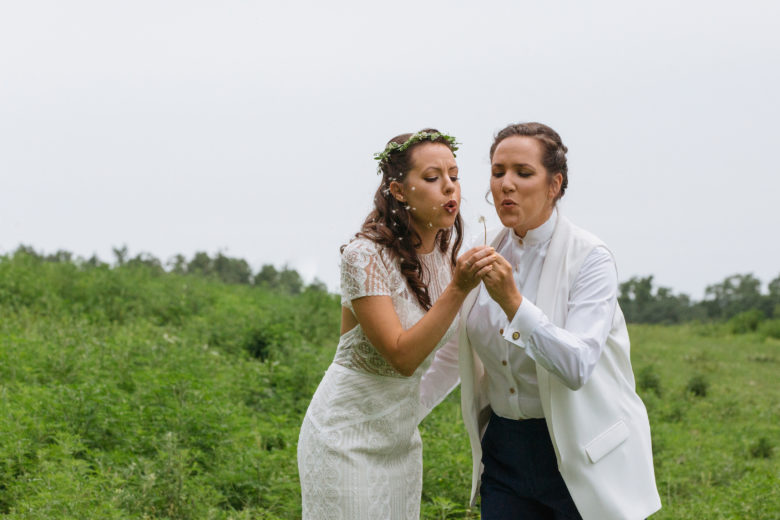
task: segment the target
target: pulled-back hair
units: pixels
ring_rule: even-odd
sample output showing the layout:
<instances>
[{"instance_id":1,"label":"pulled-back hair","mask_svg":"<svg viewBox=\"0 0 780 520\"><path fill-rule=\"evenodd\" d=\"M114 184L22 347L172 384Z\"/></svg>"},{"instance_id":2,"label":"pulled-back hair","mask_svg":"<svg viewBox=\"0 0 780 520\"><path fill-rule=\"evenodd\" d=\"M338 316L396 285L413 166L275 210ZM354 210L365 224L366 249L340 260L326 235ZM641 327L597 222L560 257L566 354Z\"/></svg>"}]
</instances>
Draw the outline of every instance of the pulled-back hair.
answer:
<instances>
[{"instance_id":1,"label":"pulled-back hair","mask_svg":"<svg viewBox=\"0 0 780 520\"><path fill-rule=\"evenodd\" d=\"M423 280L423 269L416 250L422 243L420 235L413 229L410 209L406 203L398 201L390 192L390 182L403 183L412 165L411 156L415 148L431 143L441 143L454 151L454 141L431 127L419 131L435 135L413 143L405 149L392 151L380 160L379 168L382 178L374 197L374 208L366 218L360 230L354 237L363 237L383 246L399 261L400 269L421 307L427 311L432 305L427 285ZM462 242L463 228L462 217L458 214L454 223L455 235L450 257L451 269L455 266L459 249ZM453 232L451 228L437 232L434 247L445 253L450 249ZM403 144L416 134L406 133L392 138L386 145L385 150L393 143ZM342 253L345 246L341 246Z\"/></svg>"},{"instance_id":2,"label":"pulled-back hair","mask_svg":"<svg viewBox=\"0 0 780 520\"><path fill-rule=\"evenodd\" d=\"M542 144L542 163L547 171L548 179L551 180L554 174L561 173L562 177L561 187L556 197L555 202L562 197L568 185L568 170L566 154L568 150L558 133L550 127L544 124L536 122L528 122L509 125L497 133L490 149L490 156L491 162L498 144L508 137L519 136L531 137Z\"/></svg>"}]
</instances>

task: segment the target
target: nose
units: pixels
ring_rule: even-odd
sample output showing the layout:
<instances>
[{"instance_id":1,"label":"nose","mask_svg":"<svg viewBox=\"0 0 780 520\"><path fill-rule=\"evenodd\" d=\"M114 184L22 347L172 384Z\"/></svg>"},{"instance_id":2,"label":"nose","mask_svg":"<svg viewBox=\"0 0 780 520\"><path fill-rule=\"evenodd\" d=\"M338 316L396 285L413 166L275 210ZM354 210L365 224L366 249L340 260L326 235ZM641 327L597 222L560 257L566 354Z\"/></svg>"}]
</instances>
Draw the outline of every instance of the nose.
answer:
<instances>
[{"instance_id":1,"label":"nose","mask_svg":"<svg viewBox=\"0 0 780 520\"><path fill-rule=\"evenodd\" d=\"M501 186L502 192L507 193L514 191L515 187L510 175L504 174L501 180Z\"/></svg>"},{"instance_id":2,"label":"nose","mask_svg":"<svg viewBox=\"0 0 780 520\"><path fill-rule=\"evenodd\" d=\"M449 194L454 192L455 190L455 184L449 176L445 175L445 180L443 186L443 191L445 194Z\"/></svg>"}]
</instances>

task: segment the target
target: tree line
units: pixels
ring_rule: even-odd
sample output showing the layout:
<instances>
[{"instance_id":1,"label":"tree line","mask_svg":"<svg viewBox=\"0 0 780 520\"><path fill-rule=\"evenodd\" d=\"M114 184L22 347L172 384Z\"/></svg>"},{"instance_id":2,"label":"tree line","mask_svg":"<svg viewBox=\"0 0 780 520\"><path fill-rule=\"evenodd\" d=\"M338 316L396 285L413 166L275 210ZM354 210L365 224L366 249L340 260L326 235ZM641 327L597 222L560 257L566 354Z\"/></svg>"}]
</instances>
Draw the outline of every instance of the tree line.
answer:
<instances>
[{"instance_id":1,"label":"tree line","mask_svg":"<svg viewBox=\"0 0 780 520\"><path fill-rule=\"evenodd\" d=\"M754 330L761 321L767 318L780 319L780 275L768 283L767 292L761 292L762 282L752 274L734 274L717 283L707 286L703 300L695 301L685 294L676 294L668 287L653 287L653 276L633 277L619 285L619 303L628 321L633 323L670 324L698 321L727 321L737 319L744 327ZM246 260L227 256L221 252L211 255L203 251L197 252L189 259L179 253L165 262L146 252L131 256L126 246L113 249L114 267L127 268L141 266L161 274L165 272L213 278L229 284L251 285L295 295L305 291L328 292L325 283L317 279L307 285L298 272L286 265L278 268L271 264L265 264L255 273ZM68 251L60 250L52 254L39 253L29 246L20 245L13 254L26 255L42 262L64 262L76 264L82 268L111 266L94 255L87 259L76 257Z\"/></svg>"},{"instance_id":2,"label":"tree line","mask_svg":"<svg viewBox=\"0 0 780 520\"><path fill-rule=\"evenodd\" d=\"M704 300L694 302L687 294L674 294L670 288L664 287L653 288L653 276L633 277L629 280L620 284L619 302L628 322L668 324L696 321L726 321L733 320L742 321L747 328L755 330L758 323L767 318L780 319L780 275L769 282L767 292L761 292L762 282L752 274L737 274L726 277L722 282L706 286Z\"/></svg>"},{"instance_id":3,"label":"tree line","mask_svg":"<svg viewBox=\"0 0 780 520\"><path fill-rule=\"evenodd\" d=\"M113 267L122 268L142 267L159 274L169 272L184 275L191 275L216 279L229 284L251 285L295 295L307 291L328 292L325 283L315 278L313 282L307 284L296 270L286 266L278 268L271 264L264 264L256 273L245 259L228 257L221 252L211 255L204 251L196 252L189 260L183 255L177 254L165 262L148 253L141 253L131 256L126 245L119 248L112 248L114 259ZM95 255L86 259L74 256L71 252L60 250L51 254L40 253L30 246L20 245L12 255L25 255L39 262L72 263L84 269L95 268L111 268L110 264L101 260Z\"/></svg>"}]
</instances>

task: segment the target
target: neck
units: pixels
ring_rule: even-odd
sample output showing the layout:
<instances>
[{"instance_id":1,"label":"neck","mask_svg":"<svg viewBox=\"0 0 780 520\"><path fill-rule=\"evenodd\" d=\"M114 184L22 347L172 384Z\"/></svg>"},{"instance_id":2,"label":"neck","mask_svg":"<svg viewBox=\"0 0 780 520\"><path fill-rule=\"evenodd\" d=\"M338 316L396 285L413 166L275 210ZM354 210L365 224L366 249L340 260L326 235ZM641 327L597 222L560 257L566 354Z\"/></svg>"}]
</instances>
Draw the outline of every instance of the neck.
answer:
<instances>
[{"instance_id":1,"label":"neck","mask_svg":"<svg viewBox=\"0 0 780 520\"><path fill-rule=\"evenodd\" d=\"M421 245L417 249L417 253L422 254L426 254L432 252L435 246L436 237L438 229L429 228L424 230L421 230L414 226L413 227L420 237L421 241Z\"/></svg>"},{"instance_id":2,"label":"neck","mask_svg":"<svg viewBox=\"0 0 780 520\"><path fill-rule=\"evenodd\" d=\"M512 229L521 238L525 238L525 236L529 230L534 229L544 224L550 217L554 209L554 206L551 206L545 210L538 219L529 223L524 223Z\"/></svg>"}]
</instances>

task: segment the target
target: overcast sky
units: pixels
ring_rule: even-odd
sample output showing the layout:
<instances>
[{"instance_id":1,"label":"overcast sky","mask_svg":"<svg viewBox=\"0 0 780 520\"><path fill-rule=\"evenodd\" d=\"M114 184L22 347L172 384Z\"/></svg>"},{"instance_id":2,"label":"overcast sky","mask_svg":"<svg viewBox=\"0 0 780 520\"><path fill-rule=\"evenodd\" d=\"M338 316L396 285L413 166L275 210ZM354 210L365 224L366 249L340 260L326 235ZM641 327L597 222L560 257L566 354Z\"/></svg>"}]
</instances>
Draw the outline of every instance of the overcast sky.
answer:
<instances>
[{"instance_id":1,"label":"overcast sky","mask_svg":"<svg viewBox=\"0 0 780 520\"><path fill-rule=\"evenodd\" d=\"M483 200L489 179L488 150L494 133L510 122L541 120L558 130L569 148L569 186L560 211L607 242L617 257L620 280L653 274L656 283L701 299L705 287L732 274L752 272L765 283L780 274L779 208L780 172L775 154L780 144L780 1L529 2L399 1L390 2L110 1L24 1L0 2L0 255L23 243L48 253L60 249L112 261L112 246L127 245L131 253L148 252L164 260L177 253L220 252L248 260L256 271L264 263L296 267L308 282L317 276L335 290L338 286L338 248L356 232L369 209L378 181L373 156L392 135L431 126L455 135L462 144L458 153L466 221L474 231L480 214L498 226L494 209Z\"/></svg>"}]
</instances>

